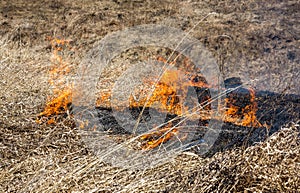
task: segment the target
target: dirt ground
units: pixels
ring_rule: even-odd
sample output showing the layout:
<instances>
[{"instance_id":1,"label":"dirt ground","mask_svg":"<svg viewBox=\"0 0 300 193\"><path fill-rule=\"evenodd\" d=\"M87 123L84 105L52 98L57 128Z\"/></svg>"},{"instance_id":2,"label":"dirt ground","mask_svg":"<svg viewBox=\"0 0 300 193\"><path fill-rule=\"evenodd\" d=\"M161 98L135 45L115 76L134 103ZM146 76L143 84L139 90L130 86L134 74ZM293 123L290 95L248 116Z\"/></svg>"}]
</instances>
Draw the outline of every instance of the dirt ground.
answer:
<instances>
[{"instance_id":1,"label":"dirt ground","mask_svg":"<svg viewBox=\"0 0 300 193\"><path fill-rule=\"evenodd\" d=\"M275 133L265 141L250 147L240 147L219 152L209 158L204 158L191 152L184 152L173 160L160 166L140 171L133 171L114 167L97 159L91 150L86 147L76 130L74 121L71 116L61 116L57 124L37 123L37 115L42 112L47 100L52 93L48 80L53 54L50 38L68 39L72 48L66 55L68 64L75 70L87 53L92 48L104 37L112 32L143 24L162 24L180 29L187 32L194 27L190 34L199 40L214 56L224 78L240 77L244 83L257 77L258 81L251 82L251 86L258 90L300 96L299 78L300 68L300 2L295 0L287 1L272 0L266 1L253 0L249 1L219 0L160 1L120 0L53 1L45 0L38 1L2 0L0 4L0 155L0 192L211 192L298 192L300 185L300 158L299 121L283 125L281 131ZM295 98L296 103L299 104L299 98ZM213 13L201 22L209 13Z\"/></svg>"}]
</instances>

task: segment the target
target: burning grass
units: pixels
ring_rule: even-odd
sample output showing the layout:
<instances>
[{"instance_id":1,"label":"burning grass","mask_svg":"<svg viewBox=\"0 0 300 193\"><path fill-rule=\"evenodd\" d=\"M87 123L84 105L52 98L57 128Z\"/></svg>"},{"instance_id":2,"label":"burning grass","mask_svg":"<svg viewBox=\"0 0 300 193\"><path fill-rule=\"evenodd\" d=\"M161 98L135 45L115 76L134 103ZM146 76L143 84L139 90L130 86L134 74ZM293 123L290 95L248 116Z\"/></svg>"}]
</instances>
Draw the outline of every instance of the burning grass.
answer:
<instances>
[{"instance_id":1,"label":"burning grass","mask_svg":"<svg viewBox=\"0 0 300 193\"><path fill-rule=\"evenodd\" d=\"M128 98L129 106L122 106L123 102L114 98L114 110L121 111L125 108L134 109L140 113L136 118L137 124L141 119L143 112L146 108L153 108L161 112L176 116L167 123L162 126L157 126L153 125L153 131L141 136L140 139L144 145L141 149L152 149L157 147L173 138L178 137L178 134L186 132L184 126L179 128L180 124L174 124L173 121L178 121L182 123L186 120L199 120L207 123L200 126L207 126L209 120L214 119L234 124L238 126L262 128L268 125L262 125L256 118L257 107L256 94L253 88L245 88L242 84L238 85L234 88L222 91L227 94L225 100L220 102L220 113L212 115L211 102L219 99L212 99L209 93L209 89L217 89L217 85L209 85L201 73L195 74L195 69L189 60L183 57L180 62L176 61L181 55L174 56L175 60L168 62L161 56L157 57L157 61L164 62L161 75L145 74L145 78L141 80L141 85L133 89ZM97 107L109 106L113 90L107 88L105 92L100 92L97 102ZM197 98L197 102L191 106L186 106L184 103L189 88L198 89ZM187 72L186 69L191 69L192 72Z\"/></svg>"},{"instance_id":2,"label":"burning grass","mask_svg":"<svg viewBox=\"0 0 300 193\"><path fill-rule=\"evenodd\" d=\"M72 118L63 116L68 98L68 94L57 93L55 97L47 89L48 52L44 47L44 34L54 34L61 33L76 39L89 46L109 32L128 26L137 25L141 23L157 23L171 16L177 22L167 23L174 27L189 28L204 14L214 11L219 12L217 16L206 21L193 35L205 43L218 59L218 63L224 64L225 74L230 76L247 72L253 78L265 73L264 68L280 76L267 86L277 92L289 83L288 93L298 93L298 76L289 76L298 70L299 37L296 29L299 2L293 1L286 3L278 1L271 2L251 1L236 2L228 1L179 2L153 1L146 5L136 1L129 5L125 2L102 1L95 7L95 1L77 2L72 1L58 2L39 1L29 2L23 5L13 0L9 2L1 1L2 14L1 33L6 40L0 39L0 87L1 91L0 110L0 192L297 192L300 184L299 167L300 159L299 122L283 125L281 120L290 120L285 111L293 111L296 103L288 103L281 101L280 105L284 107L276 119L269 115L277 113L276 105L271 97L268 101L262 101L260 105L268 106L268 111L262 112L257 118L266 114L271 121L278 122L282 129L267 140L249 147L239 147L220 152L207 159L188 151L180 155L176 159L157 167L140 171L129 171L101 162L81 141ZM49 117L42 115L49 120L53 116L59 118L54 120L53 124L36 124L35 119L37 114L44 110L46 96L53 96L47 100L51 106L57 107ZM236 112L240 115L250 110L241 110L237 107L231 106L232 111L227 111L228 115L235 119ZM231 37L229 44L222 40L214 41L221 33ZM254 116L249 118L239 120L247 124ZM58 103L50 101L58 97ZM105 101L110 97L106 94ZM299 111L292 113L297 116ZM255 105L248 108L255 109Z\"/></svg>"},{"instance_id":3,"label":"burning grass","mask_svg":"<svg viewBox=\"0 0 300 193\"><path fill-rule=\"evenodd\" d=\"M200 74L196 74L188 72L183 73L185 69L193 68L189 60L184 57L183 65L187 67L173 68L176 64L176 59L181 55L178 55L173 62L168 62L162 57L157 57L157 60L164 63L163 72L159 77L148 77L148 74L144 79L142 85L146 85L150 89L142 90L136 87L134 93L130 93L129 102L129 108L142 108L143 112L145 108L152 108L155 103L161 104L155 108L159 111L168 113L177 116L174 120L184 118L205 121L212 119L218 119L222 121L229 122L238 125L250 127L262 127L256 117L257 106L255 98L255 91L249 88L249 92L243 95L240 93L232 94L230 90L228 96L223 103L225 104L223 107L222 114L215 117L211 116L212 111L210 104L212 100L208 94L198 96L198 100L199 104L195 104L195 108L191 109L183 104L189 87L196 88L208 91L209 89L217 86L207 84L204 77ZM48 98L44 111L39 114L40 117L48 117L47 124L51 124L55 123L55 116L62 114L68 114L69 108L72 102L72 83L68 82L68 76L71 70L64 54L66 49L71 49L69 45L69 41L53 38L50 39L52 51L52 66L49 72L49 83L54 94ZM179 132L183 132L184 128L179 129L177 125L170 123L162 127L154 128L153 132L140 137L140 140L148 140L141 149L152 149L176 137ZM111 97L111 93L101 93L95 105L100 106L107 103L107 100ZM142 112L137 118L137 125L139 123ZM238 100L244 100L243 103L236 104ZM42 123L41 118L36 122ZM119 105L117 110L122 109ZM242 98L249 98L247 101ZM120 101L115 101L118 105Z\"/></svg>"},{"instance_id":4,"label":"burning grass","mask_svg":"<svg viewBox=\"0 0 300 193\"><path fill-rule=\"evenodd\" d=\"M63 114L67 112L72 101L72 83L68 82L68 75L71 70L67 60L65 59L68 58L64 55L65 49L71 49L69 45L69 41L61 39L53 38L48 37L51 43L52 55L52 64L51 68L49 72L49 77L48 81L53 91L52 96L48 96L48 98L43 112L40 113L39 116L50 117L47 121L48 124L52 124L55 123L55 115ZM38 123L41 123L41 120L37 120Z\"/></svg>"}]
</instances>

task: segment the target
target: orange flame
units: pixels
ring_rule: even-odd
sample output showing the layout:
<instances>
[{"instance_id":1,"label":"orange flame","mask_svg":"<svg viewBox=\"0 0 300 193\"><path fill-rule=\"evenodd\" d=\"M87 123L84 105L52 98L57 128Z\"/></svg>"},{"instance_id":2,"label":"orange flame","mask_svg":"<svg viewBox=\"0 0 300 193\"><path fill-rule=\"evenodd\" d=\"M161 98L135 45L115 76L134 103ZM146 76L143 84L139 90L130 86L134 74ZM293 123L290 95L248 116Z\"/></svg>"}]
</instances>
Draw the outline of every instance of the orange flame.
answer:
<instances>
[{"instance_id":1,"label":"orange flame","mask_svg":"<svg viewBox=\"0 0 300 193\"><path fill-rule=\"evenodd\" d=\"M178 129L176 128L172 128L172 124L170 122L168 125L164 127L157 131L152 132L148 134L146 134L140 137L140 141L141 139L142 141L149 140L144 144L143 144L141 148L145 150L148 150L153 149L160 145L161 144L166 142L172 138L174 136L178 134Z\"/></svg>"},{"instance_id":2,"label":"orange flame","mask_svg":"<svg viewBox=\"0 0 300 193\"><path fill-rule=\"evenodd\" d=\"M250 88L249 91L250 98L247 105L243 108L235 105L234 99L229 96L225 100L226 107L222 115L216 117L212 117L211 109L209 105L201 109L197 108L198 115L191 116L192 112L188 112L189 107L184 106L182 98L187 94L188 87L211 88L215 85L209 85L203 81L193 81L198 77L202 77L202 74L190 74L186 73L185 75L181 74L182 70L172 68L168 68L164 72L161 77L153 77L154 79L160 81L154 81L149 77L143 80L143 85L148 85L146 90L136 89L134 93L130 95L129 100L130 107L138 108L141 107L150 107L157 103L161 104L155 109L165 112L180 116L190 116L191 119L196 119L205 120L216 119L242 126L253 127L261 127L262 125L258 122L256 117L257 105L255 98L255 91ZM141 148L147 150L155 148L161 144L166 142L179 133L181 129L173 128L171 123L166 126L159 128L155 131L141 136L140 140L147 142ZM109 91L101 94L100 99L99 97L96 104L100 106L107 103L111 95ZM210 102L212 99L205 95L201 100L204 104ZM162 62L167 63L166 59L158 56L157 60ZM174 66L175 61L169 63L170 67ZM148 91L152 92L150 96ZM189 77L188 82L186 77ZM152 90L148 89L152 87Z\"/></svg>"},{"instance_id":3,"label":"orange flame","mask_svg":"<svg viewBox=\"0 0 300 193\"><path fill-rule=\"evenodd\" d=\"M170 69L166 69L161 77L154 77L155 80L160 80L157 82L146 79L142 81L146 85L154 85L153 91L149 98L147 92L137 100L133 94L130 95L129 101L130 107L151 107L156 103L160 103L159 110L180 116L187 116L191 114L183 103L182 97L186 96L188 87L211 88L214 86L210 85L203 81L194 81L197 76L201 77L201 74L189 74L187 73L184 75L179 72L183 71L172 68ZM50 71L49 83L53 88L53 96L48 98L44 111L39 114L39 116L48 116L63 114L68 110L68 106L72 101L72 87L66 80L66 75L70 74L71 69L66 61L65 63L62 52L69 46L69 41L54 38L50 40L53 53L52 67ZM242 109L234 104L231 98L226 98L225 101L227 108L221 117L211 117L211 109L209 105L205 108L201 109L198 115L193 118L204 120L212 119L210 118L218 119L238 125L245 126L260 127L261 125L256 119L257 104L255 100L255 93L253 89L249 89L250 97L249 103ZM147 142L141 148L148 150L158 147L159 145L168 141L181 131L177 128L173 128L172 123L169 123L168 125L140 137L140 140ZM107 103L111 96L111 92L107 92L101 94L97 100L95 105L100 106ZM157 60L162 62L167 63L166 59L158 56ZM55 123L55 119L51 118L47 123L50 124ZM205 102L212 100L209 97L201 100ZM176 61L174 61L169 63L170 66L174 66ZM144 93L140 90L137 90L136 93ZM188 61L184 61L189 67ZM188 82L186 76L190 77Z\"/></svg>"},{"instance_id":4,"label":"orange flame","mask_svg":"<svg viewBox=\"0 0 300 193\"><path fill-rule=\"evenodd\" d=\"M256 115L257 109L258 111L257 104L257 103L255 99L255 91L251 88L249 88L250 99L248 104L242 109L234 104L235 100L234 102L231 98L226 98L225 101L228 107L229 108L225 111L224 120L223 118L224 121L233 123L237 125L251 127L260 127L262 126L257 119ZM238 111L242 112L239 116Z\"/></svg>"},{"instance_id":5,"label":"orange flame","mask_svg":"<svg viewBox=\"0 0 300 193\"><path fill-rule=\"evenodd\" d=\"M130 107L151 107L154 103L158 102L160 104L159 108L163 111L180 116L189 116L194 112L189 112L189 108L183 105L183 97L187 95L188 87L195 86L209 88L209 85L204 82L200 81L197 82L193 81L196 75L187 73L183 75L181 70L171 68L165 70L161 77L154 77L154 80L159 80L158 82L150 81L148 76L143 82L144 85L154 85L154 89L149 99L147 96L147 92L143 97L138 100L131 94L129 100ZM147 150L155 148L164 143L168 141L180 132L178 128L173 128L172 123L169 123L168 125L158 129L152 132L141 136L139 140L148 141L140 148ZM203 118L209 116L210 105L208 107L201 110L206 112L199 112ZM166 63L168 62L162 57L158 57L157 60ZM174 61L169 64L172 66L174 65L175 61ZM136 93L143 93L139 89ZM188 81L187 82L187 77L190 77Z\"/></svg>"},{"instance_id":6,"label":"orange flame","mask_svg":"<svg viewBox=\"0 0 300 193\"><path fill-rule=\"evenodd\" d=\"M175 114L179 116L190 114L188 111L188 107L184 106L183 101L183 97L187 95L188 87L195 86L209 88L209 85L204 82L200 81L196 82L192 80L197 76L193 74L182 74L182 70L172 69L165 69L164 73L159 77L153 77L154 80L159 80L158 82L150 81L149 78L143 80L143 84L150 87L154 85L154 89L152 93L150 98L146 97L148 96L147 91L142 98L137 101L131 94L129 101L131 107L140 107L144 106L147 107L151 107L154 103L158 102L161 106L160 105L161 110L165 110L171 114ZM157 60L166 63L168 62L162 57L158 57ZM172 67L174 65L175 61L169 63ZM141 93L140 89L136 93ZM189 79L186 78L189 77Z\"/></svg>"},{"instance_id":7,"label":"orange flame","mask_svg":"<svg viewBox=\"0 0 300 193\"><path fill-rule=\"evenodd\" d=\"M68 106L72 101L71 97L72 93L72 86L67 82L66 77L70 72L71 70L68 63L64 61L64 57L62 52L69 47L69 41L60 39L52 38L48 38L51 42L51 47L53 51L52 55L53 57L51 61L52 62L52 66L49 72L49 79L48 81L51 86L53 90L53 96L48 97L46 105L43 112L40 113L39 116L45 116L49 117L53 115L57 115L65 113L68 109ZM46 122L49 124L55 123L55 118L52 118Z\"/></svg>"},{"instance_id":8,"label":"orange flame","mask_svg":"<svg viewBox=\"0 0 300 193\"><path fill-rule=\"evenodd\" d=\"M162 105L164 110L166 110L170 113L176 114L181 117L183 114L188 115L187 107L185 107L180 103L176 97L176 93L178 90L182 90L186 91L188 86L193 86L203 88L211 88L211 86L206 83L202 81L195 82L191 81L188 82L180 80L179 73L175 70L166 70L162 76L159 82L155 85L155 89L151 97L148 101L144 98L138 101L138 102L134 100L133 96L130 96L130 105L134 107L139 107L143 106L150 107L154 102L159 101ZM256 117L257 107L257 103L255 99L255 92L251 87L249 90L250 98L249 102L241 111L241 116L238 112L241 107L235 106L233 101L229 98L224 99L228 107L225 111L223 116L219 117L212 117L215 119L223 119L223 121L233 123L237 125L251 127L260 127L262 126L259 122ZM150 140L141 149L152 149L169 140L179 131L177 128L173 129L172 130L170 125L167 127L159 128L158 130L148 134L143 135L140 139L143 140ZM200 112L200 116L193 117L203 120L207 120L212 118L210 112L210 107L204 108L202 112ZM208 104L211 99L207 97L201 101L208 102ZM160 57L157 59L166 63L166 60ZM191 75L192 79L195 78L195 75ZM167 134L165 130L169 130ZM147 83L147 80L143 81ZM157 136L160 136L157 140Z\"/></svg>"}]
</instances>

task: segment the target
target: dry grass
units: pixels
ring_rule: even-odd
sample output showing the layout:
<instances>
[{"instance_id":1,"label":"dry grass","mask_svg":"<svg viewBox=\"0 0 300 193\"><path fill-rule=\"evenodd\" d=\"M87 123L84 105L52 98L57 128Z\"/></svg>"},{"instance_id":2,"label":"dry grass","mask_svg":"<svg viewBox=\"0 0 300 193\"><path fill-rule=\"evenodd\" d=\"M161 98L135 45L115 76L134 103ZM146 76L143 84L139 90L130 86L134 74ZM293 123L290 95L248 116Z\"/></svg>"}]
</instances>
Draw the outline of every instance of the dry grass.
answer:
<instances>
[{"instance_id":1,"label":"dry grass","mask_svg":"<svg viewBox=\"0 0 300 193\"><path fill-rule=\"evenodd\" d=\"M247 72L245 79L263 75L264 71L274 70L277 79L266 88L299 94L299 56L287 57L299 52L299 22L295 19L297 15L297 1L265 3L258 1L246 1L243 6L235 1L185 2L176 4L165 1L164 3L145 2L144 4L139 1L129 4L124 1L99 1L95 7L94 1L87 1L83 4L71 1L62 1L48 2L41 13L39 1L24 6L22 1L1 1L0 30L0 112L0 192L174 192L298 192L300 185L300 139L299 122L289 124L263 142L247 148L241 147L218 153L209 158L203 158L191 152L183 153L170 162L151 169L132 171L114 167L108 164L100 162L86 146L77 132L72 117L60 116L58 123L51 125L36 123L37 114L41 112L51 91L47 78L51 60L51 44L45 40L47 36L64 37L71 40L76 50L70 58L70 65L75 69L87 50L107 33L134 25L160 22L186 30L192 26L209 12L216 11L219 15L209 19L197 27L193 35L206 45L216 58L226 77L235 74L242 75Z\"/></svg>"},{"instance_id":2,"label":"dry grass","mask_svg":"<svg viewBox=\"0 0 300 193\"><path fill-rule=\"evenodd\" d=\"M239 192L247 190L251 192L293 192L299 187L300 177L298 172L300 168L299 162L300 142L299 137L300 133L299 124L293 124L270 137L267 141L245 149L241 148L219 153L210 158L202 158L195 154L187 152L182 154L172 161L155 168L139 171L131 171L113 167L100 161L80 143L80 138L74 129L67 127L70 123L66 120L51 128L36 128L26 129L26 135L19 136L8 132L9 128L5 129L6 133L2 133L6 139L16 139L14 146L18 147L18 152L13 152L23 156L8 163L2 163L3 170L0 174L0 179L2 191L35 192L56 192L60 191L67 192L73 191L94 192L178 192L186 191L191 192ZM41 140L35 141L26 138L33 138L39 136ZM28 148L24 148L25 143Z\"/></svg>"}]
</instances>

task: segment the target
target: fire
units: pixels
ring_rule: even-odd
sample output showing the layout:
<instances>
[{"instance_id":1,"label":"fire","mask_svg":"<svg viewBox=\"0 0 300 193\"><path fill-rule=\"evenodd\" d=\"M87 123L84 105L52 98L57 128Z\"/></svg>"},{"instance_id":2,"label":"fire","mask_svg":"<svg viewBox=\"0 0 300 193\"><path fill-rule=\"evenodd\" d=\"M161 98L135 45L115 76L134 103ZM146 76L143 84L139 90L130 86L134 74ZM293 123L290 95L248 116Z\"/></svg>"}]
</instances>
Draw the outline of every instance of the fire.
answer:
<instances>
[{"instance_id":1,"label":"fire","mask_svg":"<svg viewBox=\"0 0 300 193\"><path fill-rule=\"evenodd\" d=\"M203 108L198 108L191 112L189 108L183 104L189 87L195 87L204 89L214 88L214 84L209 86L201 74L185 72L183 75L184 70L175 68L176 60L168 64L169 68L164 69L164 73L158 77L148 77L143 80L143 85L146 85L147 89L138 89L129 96L129 108L152 107L158 108L155 110L163 111L181 118L189 116L190 119L204 120L217 119L232 123L237 125L249 127L259 127L263 126L257 120L256 114L257 110L257 104L255 100L255 90L249 89L248 103L242 107L236 104L236 99L230 95L225 99L225 109L223 114L219 117L212 117L211 108L209 104L211 100L210 96L205 95L198 101ZM68 82L66 77L71 71L70 65L65 60L63 53L65 49L69 48L69 41L54 38L50 40L53 53L52 66L49 72L49 83L52 87L53 91L53 95L48 98L44 111L38 115L41 116L52 117L46 122L49 124L55 123L55 118L52 116L66 113L72 101L72 85ZM149 133L143 135L139 138L143 143L141 149L147 150L155 148L175 137L177 137L183 128L175 127L172 122ZM111 96L111 91L99 94L95 106L99 106L107 104ZM156 59L167 64L167 61L161 56ZM83 122L80 127L85 127L83 126L89 123ZM187 61L183 61L187 64L187 68L191 68ZM160 106L154 106L159 102ZM193 113L197 111L196 115Z\"/></svg>"},{"instance_id":2,"label":"fire","mask_svg":"<svg viewBox=\"0 0 300 193\"><path fill-rule=\"evenodd\" d=\"M251 88L248 89L249 93L249 102L244 108L238 107L240 106L235 105L236 101L232 96L225 99L228 109L226 109L223 121L233 123L237 125L249 127L260 127L262 126L257 119L256 114L257 110L257 103L255 99L255 91Z\"/></svg>"},{"instance_id":3,"label":"fire","mask_svg":"<svg viewBox=\"0 0 300 193\"><path fill-rule=\"evenodd\" d=\"M171 114L175 114L179 116L190 114L188 107L184 106L183 102L185 98L183 98L187 95L188 87L196 86L204 88L209 88L208 84L202 81L195 81L196 77L201 77L201 74L195 75L196 74L187 73L183 74L181 70L172 68L164 69L164 73L159 77L156 76L152 77L148 77L143 80L143 85L147 85L149 89L154 85L154 91L153 89L150 98L147 97L151 91L151 90L144 91L138 90L135 92L139 95L144 95L137 100L131 93L129 100L130 107L150 107L154 104L158 102L161 106L160 105L161 110L166 111ZM167 61L161 57L158 57L157 60L166 63ZM172 67L174 65L175 61L169 63Z\"/></svg>"},{"instance_id":4,"label":"fire","mask_svg":"<svg viewBox=\"0 0 300 193\"><path fill-rule=\"evenodd\" d=\"M58 97L55 97L48 102L47 101L46 106L44 110L44 111L39 114L41 116L45 116L58 115L64 113L68 110L68 106L71 102L71 90L64 90L60 92L58 92Z\"/></svg>"},{"instance_id":5,"label":"fire","mask_svg":"<svg viewBox=\"0 0 300 193\"><path fill-rule=\"evenodd\" d=\"M196 108L192 111L186 106L183 103L189 87L200 88L205 90L216 87L213 85L208 85L202 75L193 73L186 72L183 75L184 70L180 69L174 68L176 60L168 64L168 68L164 69L164 73L159 77L147 77L142 81L144 86L143 88L135 88L135 90L129 97L129 107L132 108L151 107L163 112L174 115L180 118L189 117L190 120L205 120L215 119L241 126L250 127L260 127L262 126L257 119L256 115L257 109L257 105L255 97L255 91L249 87L248 93L229 93L224 102L222 114L217 117L212 117L212 114L210 105L211 99L209 95L200 96L199 105L203 107ZM164 143L165 143L182 131L184 128L173 127L172 122L164 126L156 129L155 131L142 135L139 139L143 142L142 149L147 150L155 148ZM106 104L112 94L109 91L101 94L97 101L97 105L100 106ZM167 61L163 57L158 57L157 60L167 64ZM241 102L237 100L241 98ZM197 110L197 114L193 113ZM238 104L238 102L243 104Z\"/></svg>"},{"instance_id":6,"label":"fire","mask_svg":"<svg viewBox=\"0 0 300 193\"><path fill-rule=\"evenodd\" d=\"M146 134L141 137L140 136L140 140L144 142L146 141L147 142L143 144L141 148L145 150L148 150L153 149L160 145L161 144L166 142L172 138L174 136L178 134L178 129L176 128L172 128L172 124L170 122L168 125L164 127L157 131L152 132L148 134Z\"/></svg>"},{"instance_id":7,"label":"fire","mask_svg":"<svg viewBox=\"0 0 300 193\"><path fill-rule=\"evenodd\" d=\"M136 100L131 94L129 101L130 107L139 107L143 106L147 107L151 107L154 103L158 102L162 105L162 109L167 111L170 113L180 115L182 114L182 107L180 103L179 98L177 95L177 88L178 90L176 83L172 85L170 82L173 79L177 78L177 72L175 71L167 71L163 76L161 81L160 81L156 84L153 82L145 80L144 83L147 85L154 85L154 90L149 99L147 101L147 97L144 97L139 100ZM175 76L171 76L172 73ZM170 79L166 78L170 76Z\"/></svg>"},{"instance_id":8,"label":"fire","mask_svg":"<svg viewBox=\"0 0 300 193\"><path fill-rule=\"evenodd\" d=\"M201 73L197 75L189 73L182 74L182 70L172 68L176 62L174 61L170 63L170 68L165 69L163 74L159 77L155 77L149 78L143 80L143 85L148 85L148 89L154 86L150 98L148 97L149 93L149 89L145 92L138 90L135 92L143 95L143 97L138 97L138 101L131 93L129 100L130 108L135 107L135 108L144 107L152 107L156 102L160 104L159 108L163 111L166 111L170 114L176 115L180 117L187 116L199 119L201 117L205 119L210 119L210 105L208 105L202 109L198 110L198 116L196 116L183 104L184 98L187 95L188 87L193 87L197 86L203 88L209 88L209 85L203 81L194 81L198 78L201 77ZM164 143L168 141L180 132L180 130L172 125L171 121L166 126L159 128L152 132L141 136L140 139L142 141L146 141L141 148L145 150L153 149ZM165 63L166 65L167 61L163 58L158 56L157 60ZM210 98L205 98L203 102L207 102ZM154 79L160 81L150 81Z\"/></svg>"},{"instance_id":9,"label":"fire","mask_svg":"<svg viewBox=\"0 0 300 193\"><path fill-rule=\"evenodd\" d=\"M176 95L179 90L184 97L188 87L209 88L213 88L204 81L192 81L197 77L194 75L189 75L191 81L184 81L179 75L178 70L173 70L167 69L157 83L151 82L150 84L155 85L155 88L150 98L144 97L137 102L131 94L129 101L131 107L139 107L143 106L150 107L156 102L158 102L163 106L163 110L167 110L169 113L178 115L179 117L184 116L188 116L192 113L187 110L188 108L184 106ZM253 127L260 127L262 126L257 119L256 115L257 109L257 103L255 99L255 91L251 88L249 88L249 98L248 103L244 107L240 107L235 104L235 99L229 95L225 100L225 103L227 107L221 117L211 117L210 109L211 110L209 105L205 107L199 112L199 116L189 117L193 119L208 120L212 118L222 120L226 122L230 122L240 126ZM176 128L173 128L169 125L151 133L143 135L140 139L149 141L143 145L142 149L152 149L169 140L180 131ZM201 102L210 104L208 103L212 100L207 96L202 96ZM157 59L166 63L165 59L159 58ZM144 80L144 84L150 81ZM201 77L201 74L196 76ZM247 97L246 95L241 97Z\"/></svg>"},{"instance_id":10,"label":"fire","mask_svg":"<svg viewBox=\"0 0 300 193\"><path fill-rule=\"evenodd\" d=\"M49 79L48 81L51 86L53 91L53 95L47 99L47 102L43 112L40 113L39 116L45 116L50 117L53 115L57 115L62 114L67 112L68 108L72 101L72 85L67 82L66 76L70 73L71 69L66 61L64 61L64 56L63 51L67 48L69 48L69 41L55 38L49 38L51 44L52 52L53 50L52 57L53 55L51 62L52 66L49 72ZM55 123L55 118L53 117L46 122L49 124ZM39 119L38 122L42 122Z\"/></svg>"},{"instance_id":11,"label":"fire","mask_svg":"<svg viewBox=\"0 0 300 193\"><path fill-rule=\"evenodd\" d=\"M200 113L200 118L199 116L193 117L189 117L192 119L199 118L202 120L208 120L212 118L222 120L226 122L233 123L236 125L248 127L262 127L263 125L258 121L256 116L257 108L257 103L255 100L255 91L250 88L249 93L250 97L249 102L244 108L239 107L234 104L235 101L231 98L226 98L225 101L228 107L224 113L221 117L211 117L209 110L205 110ZM171 124L167 124L169 125L156 130L148 134L146 134L140 137L140 140L144 141L146 140L147 142L143 144L142 149L146 150L153 149L166 142L176 135L181 131L177 128L173 128ZM181 116L181 113L176 115ZM171 107L177 107L172 105ZM135 103L134 105L139 105ZM156 99L151 99L154 100Z\"/></svg>"}]
</instances>

